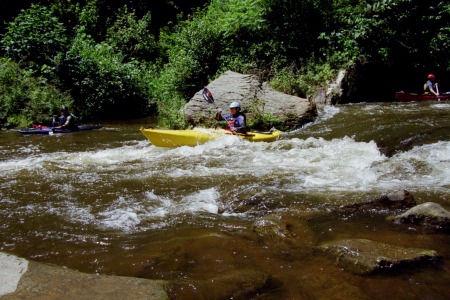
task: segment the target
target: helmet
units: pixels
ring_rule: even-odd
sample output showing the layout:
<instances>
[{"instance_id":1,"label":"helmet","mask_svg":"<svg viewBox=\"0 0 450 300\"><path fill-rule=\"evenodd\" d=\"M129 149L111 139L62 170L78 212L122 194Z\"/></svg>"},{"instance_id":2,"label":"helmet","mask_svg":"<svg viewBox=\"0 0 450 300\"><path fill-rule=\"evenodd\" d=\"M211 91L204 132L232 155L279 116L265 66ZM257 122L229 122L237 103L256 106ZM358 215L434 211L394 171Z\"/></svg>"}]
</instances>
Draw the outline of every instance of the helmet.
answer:
<instances>
[{"instance_id":1,"label":"helmet","mask_svg":"<svg viewBox=\"0 0 450 300\"><path fill-rule=\"evenodd\" d=\"M240 103L238 102L232 102L229 107L230 108L241 108Z\"/></svg>"},{"instance_id":2,"label":"helmet","mask_svg":"<svg viewBox=\"0 0 450 300\"><path fill-rule=\"evenodd\" d=\"M429 74L428 77L428 79L434 79L435 77L435 75L433 74Z\"/></svg>"}]
</instances>

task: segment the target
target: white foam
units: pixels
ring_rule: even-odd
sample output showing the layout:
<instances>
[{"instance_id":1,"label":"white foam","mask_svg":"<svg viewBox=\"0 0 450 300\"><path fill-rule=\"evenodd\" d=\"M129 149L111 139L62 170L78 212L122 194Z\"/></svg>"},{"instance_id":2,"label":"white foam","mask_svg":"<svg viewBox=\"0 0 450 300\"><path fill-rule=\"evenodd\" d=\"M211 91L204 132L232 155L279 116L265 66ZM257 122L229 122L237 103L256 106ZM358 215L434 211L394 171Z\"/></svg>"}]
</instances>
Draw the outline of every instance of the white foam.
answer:
<instances>
[{"instance_id":1,"label":"white foam","mask_svg":"<svg viewBox=\"0 0 450 300\"><path fill-rule=\"evenodd\" d=\"M140 217L138 216L139 206L134 205L133 201L128 200L122 197L113 203L104 211L99 213L99 223L108 228L119 228L125 231L130 231L134 229L141 221Z\"/></svg>"},{"instance_id":2,"label":"white foam","mask_svg":"<svg viewBox=\"0 0 450 300\"><path fill-rule=\"evenodd\" d=\"M375 168L379 174L378 180L380 185L387 187L397 186L432 189L442 189L450 191L450 142L442 141L441 142L415 147L409 151L397 154L385 162L381 164L376 165Z\"/></svg>"},{"instance_id":3,"label":"white foam","mask_svg":"<svg viewBox=\"0 0 450 300\"><path fill-rule=\"evenodd\" d=\"M180 199L172 199L162 196L156 195L153 191L145 193L143 199L137 199L120 197L108 207L99 213L96 222L102 227L129 231L144 230L149 228L144 225L139 228L142 222L147 221L157 222L159 220L165 224L170 223L170 219L176 218L180 215L188 213L193 214L203 212L217 214L221 205L219 202L220 195L213 187L212 189L202 190L185 196Z\"/></svg>"},{"instance_id":4,"label":"white foam","mask_svg":"<svg viewBox=\"0 0 450 300\"><path fill-rule=\"evenodd\" d=\"M193 194L187 196L182 198L181 205L183 206L182 210L192 212L208 212L213 214L217 214L219 210L219 206L218 202L220 195L214 188L210 188L212 189L203 190Z\"/></svg>"}]
</instances>

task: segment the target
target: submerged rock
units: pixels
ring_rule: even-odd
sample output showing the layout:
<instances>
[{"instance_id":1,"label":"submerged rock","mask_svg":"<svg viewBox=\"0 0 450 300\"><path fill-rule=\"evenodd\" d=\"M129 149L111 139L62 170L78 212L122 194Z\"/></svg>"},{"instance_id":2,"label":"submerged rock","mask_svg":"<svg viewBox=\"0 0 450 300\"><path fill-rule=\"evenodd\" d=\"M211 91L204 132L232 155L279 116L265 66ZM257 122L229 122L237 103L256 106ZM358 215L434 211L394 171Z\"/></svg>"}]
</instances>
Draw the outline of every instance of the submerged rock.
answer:
<instances>
[{"instance_id":1,"label":"submerged rock","mask_svg":"<svg viewBox=\"0 0 450 300\"><path fill-rule=\"evenodd\" d=\"M396 269L403 266L418 265L424 263L429 263L437 260L439 257L436 251L425 249L409 248L382 243L376 242L366 239L345 239L343 240L338 240L322 244L318 248L334 257L338 266L350 272L361 275L370 274L383 270Z\"/></svg>"},{"instance_id":2,"label":"submerged rock","mask_svg":"<svg viewBox=\"0 0 450 300\"><path fill-rule=\"evenodd\" d=\"M410 223L430 227L441 230L450 231L450 212L446 210L440 205L436 203L431 202L427 202L422 204L418 205L399 215L395 216L390 216L386 219L398 224L405 223Z\"/></svg>"},{"instance_id":3,"label":"submerged rock","mask_svg":"<svg viewBox=\"0 0 450 300\"><path fill-rule=\"evenodd\" d=\"M274 214L272 215L268 215L256 221L252 225L252 230L256 235L258 242L263 243L273 249L277 249L276 256L286 260L297 259L309 254L313 251L313 246L316 242L317 236L306 220L302 220L294 216L290 216Z\"/></svg>"},{"instance_id":4,"label":"submerged rock","mask_svg":"<svg viewBox=\"0 0 450 300\"><path fill-rule=\"evenodd\" d=\"M288 242L292 242L293 238L292 234L288 230L289 225L275 217L271 216L270 218L263 218L254 222L252 225L252 229L258 236L261 241L277 242L280 241Z\"/></svg>"},{"instance_id":5,"label":"submerged rock","mask_svg":"<svg viewBox=\"0 0 450 300\"><path fill-rule=\"evenodd\" d=\"M365 294L362 289L353 285L348 282L338 279L323 273L313 274L292 279L299 283L299 299L350 299L355 300L370 299L371 297Z\"/></svg>"},{"instance_id":6,"label":"submerged rock","mask_svg":"<svg viewBox=\"0 0 450 300\"><path fill-rule=\"evenodd\" d=\"M193 279L185 280L181 280L172 283L168 289L171 299L250 299L256 295L257 295L260 290L267 290L273 288L274 284L270 275L262 272L251 270L236 270L235 272L231 272L222 276L213 277L207 280L197 280Z\"/></svg>"},{"instance_id":7,"label":"submerged rock","mask_svg":"<svg viewBox=\"0 0 450 300\"><path fill-rule=\"evenodd\" d=\"M395 191L382 196L376 199L368 201L361 203L357 203L349 205L343 206L342 209L349 210L359 210L382 209L399 209L413 207L416 203L414 198L412 194L406 190L398 190L400 191Z\"/></svg>"}]
</instances>

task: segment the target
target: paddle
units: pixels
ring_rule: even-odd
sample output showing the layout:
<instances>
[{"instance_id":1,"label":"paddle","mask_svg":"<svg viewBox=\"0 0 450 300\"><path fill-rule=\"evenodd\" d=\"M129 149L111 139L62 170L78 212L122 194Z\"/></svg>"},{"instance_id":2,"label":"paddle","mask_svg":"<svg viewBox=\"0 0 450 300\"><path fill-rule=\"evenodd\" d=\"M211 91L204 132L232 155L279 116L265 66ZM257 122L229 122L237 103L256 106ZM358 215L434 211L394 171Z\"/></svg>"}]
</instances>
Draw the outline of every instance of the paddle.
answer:
<instances>
[{"instance_id":1,"label":"paddle","mask_svg":"<svg viewBox=\"0 0 450 300\"><path fill-rule=\"evenodd\" d=\"M436 83L435 86L436 86L436 90L438 99L439 102L440 100L439 95L440 97L440 95L438 87L438 83Z\"/></svg>"},{"instance_id":2,"label":"paddle","mask_svg":"<svg viewBox=\"0 0 450 300\"><path fill-rule=\"evenodd\" d=\"M204 88L202 92L202 95L205 100L209 103L213 104L214 105L216 109L220 109L216 106L218 105L215 105L213 96L211 92L205 87Z\"/></svg>"}]
</instances>

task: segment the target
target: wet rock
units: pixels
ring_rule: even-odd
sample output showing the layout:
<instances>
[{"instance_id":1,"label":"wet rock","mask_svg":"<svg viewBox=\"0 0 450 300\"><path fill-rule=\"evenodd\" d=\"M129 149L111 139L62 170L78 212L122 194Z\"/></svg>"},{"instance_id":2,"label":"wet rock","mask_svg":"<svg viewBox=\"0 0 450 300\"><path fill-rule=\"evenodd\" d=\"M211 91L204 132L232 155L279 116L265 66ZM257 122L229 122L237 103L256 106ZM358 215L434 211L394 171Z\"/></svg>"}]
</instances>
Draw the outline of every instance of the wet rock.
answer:
<instances>
[{"instance_id":1,"label":"wet rock","mask_svg":"<svg viewBox=\"0 0 450 300\"><path fill-rule=\"evenodd\" d=\"M436 251L432 250L424 249L409 248L382 243L376 242L366 239L346 239L342 240L338 240L322 244L317 248L334 257L338 266L350 272L362 275L375 273L379 271L385 271L397 269L406 266L418 266L422 264L436 262L440 258Z\"/></svg>"},{"instance_id":2,"label":"wet rock","mask_svg":"<svg viewBox=\"0 0 450 300\"><path fill-rule=\"evenodd\" d=\"M394 216L390 216L386 219L398 224L407 223L419 225L429 227L440 230L450 231L450 212L445 209L440 205L436 203L431 202L428 202L418 205L399 215Z\"/></svg>"},{"instance_id":3,"label":"wet rock","mask_svg":"<svg viewBox=\"0 0 450 300\"><path fill-rule=\"evenodd\" d=\"M349 205L343 206L342 209L347 210L361 210L384 209L400 209L412 207L416 204L415 200L412 194L406 190L398 190L400 191L395 191L382 196L376 199L368 201L361 203L357 203Z\"/></svg>"},{"instance_id":4,"label":"wet rock","mask_svg":"<svg viewBox=\"0 0 450 300\"><path fill-rule=\"evenodd\" d=\"M273 216L269 216L256 221L252 225L252 230L257 234L261 241L277 242L280 241L288 242L292 242L293 237L288 229L289 225L282 221L281 217Z\"/></svg>"},{"instance_id":5,"label":"wet rock","mask_svg":"<svg viewBox=\"0 0 450 300\"><path fill-rule=\"evenodd\" d=\"M268 213L267 202L268 202L266 192L265 190L257 190L249 189L244 191L238 195L236 200L229 202L227 209L237 213L245 213L253 215L257 215L262 216Z\"/></svg>"},{"instance_id":6,"label":"wet rock","mask_svg":"<svg viewBox=\"0 0 450 300\"><path fill-rule=\"evenodd\" d=\"M237 270L222 276L211 278L207 280L197 280L193 279L185 280L180 280L171 284L168 289L168 293L172 299L250 299L257 295L260 290L267 290L275 287L273 282L271 276L263 272L251 270Z\"/></svg>"},{"instance_id":7,"label":"wet rock","mask_svg":"<svg viewBox=\"0 0 450 300\"><path fill-rule=\"evenodd\" d=\"M280 215L274 214L272 215L268 215L256 221L252 225L252 231L255 232L259 241L280 249L280 254L283 252L290 253L291 256L299 255L313 251L312 250L312 246L316 240L316 235L312 230L307 222L307 221L285 215Z\"/></svg>"},{"instance_id":8,"label":"wet rock","mask_svg":"<svg viewBox=\"0 0 450 300\"><path fill-rule=\"evenodd\" d=\"M234 101L239 101L244 109L247 113L247 118L251 119L253 113L262 112L283 119L288 126L299 127L308 122L312 122L317 114L315 105L307 99L289 95L271 89L269 85L260 83L257 76L253 75L242 74L230 71L227 71L208 85L208 89L212 92L214 99L214 103L210 103L205 100L202 95L202 90L197 92L184 107L184 113L189 122L195 125L203 118L214 119L216 111L216 106L222 109L223 112L229 112L229 104Z\"/></svg>"},{"instance_id":9,"label":"wet rock","mask_svg":"<svg viewBox=\"0 0 450 300\"><path fill-rule=\"evenodd\" d=\"M16 287L5 295L0 295L2 299L103 299L107 300L122 299L168 299L168 295L164 289L166 282L162 281L151 280L118 276L108 276L92 274L88 274L55 266L29 261L27 267L21 271L21 277ZM10 281L12 277L8 276L4 278L0 277L0 284ZM6 259L11 262L11 256L0 260L0 267L3 268Z\"/></svg>"}]
</instances>

